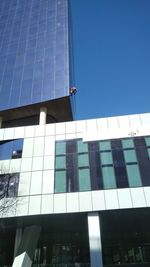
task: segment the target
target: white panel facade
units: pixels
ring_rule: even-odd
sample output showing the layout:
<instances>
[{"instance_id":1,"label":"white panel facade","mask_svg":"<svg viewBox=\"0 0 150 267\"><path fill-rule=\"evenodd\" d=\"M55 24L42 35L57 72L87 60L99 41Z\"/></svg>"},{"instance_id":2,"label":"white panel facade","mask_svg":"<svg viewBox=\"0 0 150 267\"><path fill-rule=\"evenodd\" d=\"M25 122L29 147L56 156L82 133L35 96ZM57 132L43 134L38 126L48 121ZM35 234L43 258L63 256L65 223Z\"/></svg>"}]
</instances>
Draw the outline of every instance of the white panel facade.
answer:
<instances>
[{"instance_id":1,"label":"white panel facade","mask_svg":"<svg viewBox=\"0 0 150 267\"><path fill-rule=\"evenodd\" d=\"M30 187L31 179L30 181L31 177L31 172L24 172L26 173L21 173L20 175L20 179L18 191L18 195L21 196L25 195L29 195L30 191Z\"/></svg>"},{"instance_id":2,"label":"white panel facade","mask_svg":"<svg viewBox=\"0 0 150 267\"><path fill-rule=\"evenodd\" d=\"M105 197L106 205L106 209L111 209L109 210L114 209L118 209L119 207L118 197L117 194L117 190L105 190Z\"/></svg>"},{"instance_id":3,"label":"white panel facade","mask_svg":"<svg viewBox=\"0 0 150 267\"><path fill-rule=\"evenodd\" d=\"M67 212L79 212L79 193L70 193L68 194L67 195Z\"/></svg>"},{"instance_id":4,"label":"white panel facade","mask_svg":"<svg viewBox=\"0 0 150 267\"><path fill-rule=\"evenodd\" d=\"M140 188L132 188L130 189L131 191L131 195L134 209L135 208L142 207L146 207L146 201L143 188L142 187Z\"/></svg>"},{"instance_id":5,"label":"white panel facade","mask_svg":"<svg viewBox=\"0 0 150 267\"><path fill-rule=\"evenodd\" d=\"M54 194L54 213L66 213L67 211L66 199L66 195L65 193L63 194Z\"/></svg>"},{"instance_id":6,"label":"white panel facade","mask_svg":"<svg viewBox=\"0 0 150 267\"><path fill-rule=\"evenodd\" d=\"M44 153L44 137L37 137L36 139L35 137L34 146L33 155L36 156L42 156Z\"/></svg>"},{"instance_id":7,"label":"white panel facade","mask_svg":"<svg viewBox=\"0 0 150 267\"><path fill-rule=\"evenodd\" d=\"M42 190L42 171L34 171L36 172L32 172L31 179L30 195L32 195L41 194Z\"/></svg>"},{"instance_id":8,"label":"white panel facade","mask_svg":"<svg viewBox=\"0 0 150 267\"><path fill-rule=\"evenodd\" d=\"M41 210L41 214L49 214L53 213L54 199L53 201L54 197L52 193L51 195L42 195Z\"/></svg>"},{"instance_id":9,"label":"white panel facade","mask_svg":"<svg viewBox=\"0 0 150 267\"><path fill-rule=\"evenodd\" d=\"M119 207L121 209L128 208L132 208L133 206L132 202L130 189L118 189L118 193Z\"/></svg>"},{"instance_id":10,"label":"white panel facade","mask_svg":"<svg viewBox=\"0 0 150 267\"><path fill-rule=\"evenodd\" d=\"M42 190L42 194L54 193L54 170L49 170L47 171L43 171L43 177Z\"/></svg>"},{"instance_id":11,"label":"white panel facade","mask_svg":"<svg viewBox=\"0 0 150 267\"><path fill-rule=\"evenodd\" d=\"M28 172L32 170L32 162L33 158L22 158L21 165L21 172Z\"/></svg>"},{"instance_id":12,"label":"white panel facade","mask_svg":"<svg viewBox=\"0 0 150 267\"><path fill-rule=\"evenodd\" d=\"M19 199L22 199L21 203L17 203L16 216L28 215L28 210L30 214L63 213L95 211L118 209L122 209L146 207L150 207L150 187L141 188L143 187L132 188L90 191L70 193L54 193L55 179L55 140L68 140L80 138L84 141L101 140L105 140L115 138L131 137L130 133L135 132L135 136L144 135L142 136L150 135L150 114L142 114L138 115L121 116L109 118L95 119L83 121L68 122L64 123L48 124L44 126L34 126L0 129L0 140L11 140L20 138L24 138L22 158L3 160L0 161L0 173L20 173L20 179L18 191Z\"/></svg>"},{"instance_id":13,"label":"white panel facade","mask_svg":"<svg viewBox=\"0 0 150 267\"><path fill-rule=\"evenodd\" d=\"M17 138L24 138L24 134L25 128L23 127L16 127L14 131L14 139Z\"/></svg>"},{"instance_id":14,"label":"white panel facade","mask_svg":"<svg viewBox=\"0 0 150 267\"><path fill-rule=\"evenodd\" d=\"M4 131L4 140L10 140L14 138L14 130L16 129L12 128L6 128Z\"/></svg>"},{"instance_id":15,"label":"white panel facade","mask_svg":"<svg viewBox=\"0 0 150 267\"><path fill-rule=\"evenodd\" d=\"M146 204L149 208L150 206L150 187L145 187L144 190L145 197L146 201Z\"/></svg>"},{"instance_id":16,"label":"white panel facade","mask_svg":"<svg viewBox=\"0 0 150 267\"><path fill-rule=\"evenodd\" d=\"M106 209L106 205L104 195L104 191L100 191L99 190L95 191L92 191L92 201L93 211L104 210Z\"/></svg>"},{"instance_id":17,"label":"white panel facade","mask_svg":"<svg viewBox=\"0 0 150 267\"><path fill-rule=\"evenodd\" d=\"M23 159L25 157L32 157L33 155L34 140L34 138L25 138L24 141L23 151L22 155Z\"/></svg>"},{"instance_id":18,"label":"white panel facade","mask_svg":"<svg viewBox=\"0 0 150 267\"><path fill-rule=\"evenodd\" d=\"M40 214L41 208L41 195L36 195L38 196L30 196L29 201L29 215L31 215Z\"/></svg>"},{"instance_id":19,"label":"white panel facade","mask_svg":"<svg viewBox=\"0 0 150 267\"><path fill-rule=\"evenodd\" d=\"M92 211L92 193L90 192L80 192L79 195L79 208L80 212L85 211Z\"/></svg>"},{"instance_id":20,"label":"white panel facade","mask_svg":"<svg viewBox=\"0 0 150 267\"><path fill-rule=\"evenodd\" d=\"M25 128L25 138L32 137L34 137L35 131L35 126L28 126L26 127Z\"/></svg>"}]
</instances>

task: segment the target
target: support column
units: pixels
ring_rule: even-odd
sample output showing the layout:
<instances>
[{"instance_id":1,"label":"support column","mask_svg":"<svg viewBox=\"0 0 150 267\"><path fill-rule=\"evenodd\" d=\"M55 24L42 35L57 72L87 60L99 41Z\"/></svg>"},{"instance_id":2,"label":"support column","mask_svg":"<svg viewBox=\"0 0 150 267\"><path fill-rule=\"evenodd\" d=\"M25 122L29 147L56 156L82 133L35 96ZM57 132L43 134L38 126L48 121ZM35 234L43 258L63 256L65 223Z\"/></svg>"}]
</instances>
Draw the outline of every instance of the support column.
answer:
<instances>
[{"instance_id":1,"label":"support column","mask_svg":"<svg viewBox=\"0 0 150 267\"><path fill-rule=\"evenodd\" d=\"M43 125L46 124L47 110L47 108L45 107L41 107L40 110L39 124L39 125Z\"/></svg>"},{"instance_id":2,"label":"support column","mask_svg":"<svg viewBox=\"0 0 150 267\"><path fill-rule=\"evenodd\" d=\"M2 128L2 117L0 115L0 128Z\"/></svg>"},{"instance_id":3,"label":"support column","mask_svg":"<svg viewBox=\"0 0 150 267\"><path fill-rule=\"evenodd\" d=\"M91 265L89 266L94 267L103 267L102 252L101 236L100 229L99 215L97 212L93 212L88 214L88 225L89 241L90 255Z\"/></svg>"}]
</instances>

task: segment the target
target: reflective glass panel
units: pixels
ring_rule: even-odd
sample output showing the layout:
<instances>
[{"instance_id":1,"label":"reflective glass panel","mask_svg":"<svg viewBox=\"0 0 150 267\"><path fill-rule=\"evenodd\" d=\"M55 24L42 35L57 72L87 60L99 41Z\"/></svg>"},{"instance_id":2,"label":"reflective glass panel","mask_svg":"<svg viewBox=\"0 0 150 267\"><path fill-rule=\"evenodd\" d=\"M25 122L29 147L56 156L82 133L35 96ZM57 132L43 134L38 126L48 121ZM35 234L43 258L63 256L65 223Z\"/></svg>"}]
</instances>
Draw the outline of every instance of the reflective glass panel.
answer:
<instances>
[{"instance_id":1,"label":"reflective glass panel","mask_svg":"<svg viewBox=\"0 0 150 267\"><path fill-rule=\"evenodd\" d=\"M134 165L127 165L127 170L128 178L129 186L131 187L135 187L142 186L140 174L138 165L136 164L132 164Z\"/></svg>"},{"instance_id":2,"label":"reflective glass panel","mask_svg":"<svg viewBox=\"0 0 150 267\"><path fill-rule=\"evenodd\" d=\"M83 143L83 141L82 140L78 140L77 143L77 149L78 153L88 152L88 144L87 143Z\"/></svg>"},{"instance_id":3,"label":"reflective glass panel","mask_svg":"<svg viewBox=\"0 0 150 267\"><path fill-rule=\"evenodd\" d=\"M66 192L66 171L56 171L55 174L55 193L61 193Z\"/></svg>"},{"instance_id":4,"label":"reflective glass panel","mask_svg":"<svg viewBox=\"0 0 150 267\"><path fill-rule=\"evenodd\" d=\"M134 143L132 138L127 138L129 139L123 139L122 141L122 145L124 149L127 148L134 148Z\"/></svg>"},{"instance_id":5,"label":"reflective glass panel","mask_svg":"<svg viewBox=\"0 0 150 267\"><path fill-rule=\"evenodd\" d=\"M90 174L89 169L90 168L85 168L83 169L79 169L79 174L78 172L79 176L79 191L86 191L91 190Z\"/></svg>"},{"instance_id":6,"label":"reflective glass panel","mask_svg":"<svg viewBox=\"0 0 150 267\"><path fill-rule=\"evenodd\" d=\"M112 153L110 152L104 152L100 154L101 158L101 163L102 165L106 165L113 164Z\"/></svg>"},{"instance_id":7,"label":"reflective glass panel","mask_svg":"<svg viewBox=\"0 0 150 267\"><path fill-rule=\"evenodd\" d=\"M64 142L57 142L56 145L56 155L59 155L67 153L66 152L66 143Z\"/></svg>"},{"instance_id":8,"label":"reflective glass panel","mask_svg":"<svg viewBox=\"0 0 150 267\"><path fill-rule=\"evenodd\" d=\"M146 146L150 146L150 137L145 137Z\"/></svg>"},{"instance_id":9,"label":"reflective glass panel","mask_svg":"<svg viewBox=\"0 0 150 267\"><path fill-rule=\"evenodd\" d=\"M110 141L100 141L99 143L99 147L101 151L104 151L111 150L111 146Z\"/></svg>"},{"instance_id":10,"label":"reflective glass panel","mask_svg":"<svg viewBox=\"0 0 150 267\"><path fill-rule=\"evenodd\" d=\"M89 166L89 158L88 154L79 154L78 157L78 167L85 167Z\"/></svg>"},{"instance_id":11,"label":"reflective glass panel","mask_svg":"<svg viewBox=\"0 0 150 267\"><path fill-rule=\"evenodd\" d=\"M109 189L116 188L116 183L115 179L114 168L110 166L110 167L108 166L106 167L102 167L103 181L104 189Z\"/></svg>"},{"instance_id":12,"label":"reflective glass panel","mask_svg":"<svg viewBox=\"0 0 150 267\"><path fill-rule=\"evenodd\" d=\"M133 162L137 162L137 159L135 150L125 150L124 152L125 162L128 163Z\"/></svg>"},{"instance_id":13,"label":"reflective glass panel","mask_svg":"<svg viewBox=\"0 0 150 267\"><path fill-rule=\"evenodd\" d=\"M58 169L65 169L66 167L66 157L64 156L57 156L56 159L55 164L55 168Z\"/></svg>"}]
</instances>

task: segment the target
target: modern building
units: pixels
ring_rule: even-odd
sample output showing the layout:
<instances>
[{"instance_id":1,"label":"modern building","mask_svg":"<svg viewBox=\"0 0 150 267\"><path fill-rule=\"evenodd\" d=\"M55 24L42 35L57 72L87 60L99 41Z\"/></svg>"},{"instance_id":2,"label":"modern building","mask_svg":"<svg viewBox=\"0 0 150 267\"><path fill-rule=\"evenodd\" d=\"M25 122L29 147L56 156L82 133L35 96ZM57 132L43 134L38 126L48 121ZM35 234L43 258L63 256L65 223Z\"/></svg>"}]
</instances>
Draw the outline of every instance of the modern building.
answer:
<instances>
[{"instance_id":1,"label":"modern building","mask_svg":"<svg viewBox=\"0 0 150 267\"><path fill-rule=\"evenodd\" d=\"M150 232L149 228L150 212L150 114L142 114L78 121L73 121L72 102L75 91L72 83L71 72L68 7L68 0L1 0L0 5L0 163L0 267L28 267L32 266L45 267L114 267L118 266L127 267L132 266L137 267L150 266Z\"/></svg>"},{"instance_id":2,"label":"modern building","mask_svg":"<svg viewBox=\"0 0 150 267\"><path fill-rule=\"evenodd\" d=\"M1 194L4 189L4 179L8 178L6 199L12 204L11 208L1 210L0 232L1 240L0 246L1 256L0 260L4 260L6 266L11 266L14 255L20 255L19 260L26 254L27 260L34 262L35 266L119 266L150 266L150 232L149 228L150 208L150 114L134 115L78 121L0 129L0 160L2 172L0 176L1 181ZM3 198L0 205L5 204ZM20 264L12 266L25 266Z\"/></svg>"},{"instance_id":3,"label":"modern building","mask_svg":"<svg viewBox=\"0 0 150 267\"><path fill-rule=\"evenodd\" d=\"M69 33L68 0L27 0L23 1L15 0L1 0L0 5L0 113L2 126L5 127L34 124L38 124L39 110L43 107L47 108L47 122L55 122L72 120L73 116L70 95L70 87L72 87L71 65L69 46Z\"/></svg>"}]
</instances>

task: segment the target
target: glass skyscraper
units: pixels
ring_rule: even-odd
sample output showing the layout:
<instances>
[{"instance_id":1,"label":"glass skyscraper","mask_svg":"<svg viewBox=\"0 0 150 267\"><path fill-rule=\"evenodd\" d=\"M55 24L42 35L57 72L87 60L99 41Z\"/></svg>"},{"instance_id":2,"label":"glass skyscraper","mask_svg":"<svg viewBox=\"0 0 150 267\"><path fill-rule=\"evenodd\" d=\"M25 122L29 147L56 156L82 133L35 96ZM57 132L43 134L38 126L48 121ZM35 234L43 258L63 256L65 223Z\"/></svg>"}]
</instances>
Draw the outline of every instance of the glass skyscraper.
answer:
<instances>
[{"instance_id":1,"label":"glass skyscraper","mask_svg":"<svg viewBox=\"0 0 150 267\"><path fill-rule=\"evenodd\" d=\"M0 5L0 112L44 102L69 97L69 36L68 31L69 27L68 22L68 4L67 0L28 0L24 1L16 0L1 0ZM20 115L16 115L15 119L20 117ZM33 115L32 112L26 116ZM65 110L66 105L62 106Z\"/></svg>"},{"instance_id":2,"label":"glass skyscraper","mask_svg":"<svg viewBox=\"0 0 150 267\"><path fill-rule=\"evenodd\" d=\"M70 59L70 19L68 5L71 0L0 0L0 7L0 267L120 267L150 267L150 229L149 225L150 217L150 113L84 120L73 121L72 103L76 89L71 83L72 77Z\"/></svg>"}]
</instances>

